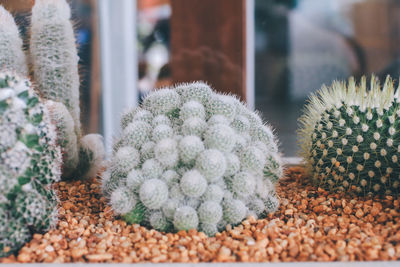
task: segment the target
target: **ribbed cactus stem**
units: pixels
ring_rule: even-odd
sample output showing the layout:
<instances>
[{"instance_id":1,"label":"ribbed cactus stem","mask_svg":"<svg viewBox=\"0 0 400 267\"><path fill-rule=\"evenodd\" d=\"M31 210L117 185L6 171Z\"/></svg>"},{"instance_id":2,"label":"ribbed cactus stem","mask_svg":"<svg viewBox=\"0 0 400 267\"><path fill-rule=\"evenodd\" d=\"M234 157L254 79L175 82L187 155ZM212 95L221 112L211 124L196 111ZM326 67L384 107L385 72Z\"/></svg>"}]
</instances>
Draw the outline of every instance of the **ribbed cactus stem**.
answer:
<instances>
[{"instance_id":1,"label":"ribbed cactus stem","mask_svg":"<svg viewBox=\"0 0 400 267\"><path fill-rule=\"evenodd\" d=\"M383 85L373 76L369 84L364 76L358 85L351 77L348 83L342 82L335 82L329 87L324 87L316 94L311 96L310 104L306 106L305 113L300 119L302 127L299 133L302 146L302 152L307 168L315 184L333 191L346 191L364 195L389 194L397 195L400 191L400 168L398 162L400 145L398 116L400 116L399 89L395 90L392 79L388 77Z\"/></svg>"},{"instance_id":2,"label":"ribbed cactus stem","mask_svg":"<svg viewBox=\"0 0 400 267\"><path fill-rule=\"evenodd\" d=\"M39 91L43 94L44 98L63 103L70 112L75 124L75 132L79 139L80 133L79 78L78 69L79 56L78 58L73 28L70 18L70 8L68 4L65 0L36 0L32 10L32 18L30 48L30 55L32 60L34 71L34 77Z\"/></svg>"},{"instance_id":3,"label":"ribbed cactus stem","mask_svg":"<svg viewBox=\"0 0 400 267\"><path fill-rule=\"evenodd\" d=\"M15 71L21 75L26 76L28 72L27 64L25 54L22 47L23 43L20 37L18 28L11 14L0 5L0 70Z\"/></svg>"},{"instance_id":4,"label":"ribbed cactus stem","mask_svg":"<svg viewBox=\"0 0 400 267\"><path fill-rule=\"evenodd\" d=\"M63 176L70 177L75 171L78 165L79 159L78 143L77 137L74 130L74 122L69 112L63 104L59 102L49 100L45 102L45 103L50 112L53 123L55 124L58 132L58 141L60 145L62 150L63 160Z\"/></svg>"}]
</instances>

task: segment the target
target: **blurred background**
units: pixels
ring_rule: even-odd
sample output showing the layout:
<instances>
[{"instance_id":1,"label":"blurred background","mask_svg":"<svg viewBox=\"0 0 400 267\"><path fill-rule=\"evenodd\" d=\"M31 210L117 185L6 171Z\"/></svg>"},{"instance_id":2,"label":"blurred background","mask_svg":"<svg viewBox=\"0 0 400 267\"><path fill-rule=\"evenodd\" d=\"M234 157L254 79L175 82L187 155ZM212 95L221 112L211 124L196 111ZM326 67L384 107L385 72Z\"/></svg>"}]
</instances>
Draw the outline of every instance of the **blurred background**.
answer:
<instances>
[{"instance_id":1,"label":"blurred background","mask_svg":"<svg viewBox=\"0 0 400 267\"><path fill-rule=\"evenodd\" d=\"M252 108L258 109L266 120L275 128L281 142L281 148L286 156L295 156L297 151L296 138L297 120L309 94L320 88L322 84L329 84L333 81L375 73L383 80L388 73L396 78L400 76L400 1L392 0L145 0L70 0L79 50L81 70L81 97L82 119L85 132L99 132L105 134L106 142L110 146L112 137L119 134L118 118L121 111L128 106L137 105L143 95L156 88L169 86L175 83L196 80L204 80L220 91L238 94ZM34 0L0 0L3 5L14 13L24 36L29 38L29 12Z\"/></svg>"}]
</instances>

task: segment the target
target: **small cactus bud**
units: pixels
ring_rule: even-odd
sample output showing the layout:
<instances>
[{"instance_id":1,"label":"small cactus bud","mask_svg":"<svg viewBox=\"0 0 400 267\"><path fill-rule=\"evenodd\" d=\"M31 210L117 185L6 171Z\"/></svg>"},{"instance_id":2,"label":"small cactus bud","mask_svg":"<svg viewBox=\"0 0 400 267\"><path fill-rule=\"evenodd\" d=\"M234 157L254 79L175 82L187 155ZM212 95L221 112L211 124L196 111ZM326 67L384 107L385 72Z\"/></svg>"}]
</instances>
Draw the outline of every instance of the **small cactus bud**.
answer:
<instances>
[{"instance_id":1,"label":"small cactus bud","mask_svg":"<svg viewBox=\"0 0 400 267\"><path fill-rule=\"evenodd\" d=\"M166 184L162 181L158 179L149 179L144 182L140 188L139 196L141 201L147 208L152 209L157 209L161 208L163 204L167 201L168 197L168 188Z\"/></svg>"},{"instance_id":2,"label":"small cactus bud","mask_svg":"<svg viewBox=\"0 0 400 267\"><path fill-rule=\"evenodd\" d=\"M190 102L186 102L182 107L179 114L181 120L185 120L194 117L196 117L203 120L205 119L205 110L203 105L196 101L188 101Z\"/></svg>"},{"instance_id":3,"label":"small cactus bud","mask_svg":"<svg viewBox=\"0 0 400 267\"><path fill-rule=\"evenodd\" d=\"M151 226L155 229L161 231L167 231L171 226L167 219L163 214L162 212L158 211L156 211L150 215L149 221Z\"/></svg>"},{"instance_id":4,"label":"small cactus bud","mask_svg":"<svg viewBox=\"0 0 400 267\"><path fill-rule=\"evenodd\" d=\"M131 211L135 206L137 202L135 197L129 189L123 188L121 187L112 192L110 199L110 202L111 206L116 214L125 214Z\"/></svg>"},{"instance_id":5,"label":"small cactus bud","mask_svg":"<svg viewBox=\"0 0 400 267\"><path fill-rule=\"evenodd\" d=\"M199 156L196 161L196 167L205 178L210 182L214 181L223 176L224 173L226 169L226 162L225 158L221 152L217 150L213 149L210 149L203 151Z\"/></svg>"},{"instance_id":6,"label":"small cactus bud","mask_svg":"<svg viewBox=\"0 0 400 267\"><path fill-rule=\"evenodd\" d=\"M174 217L175 212L179 205L179 200L177 199L168 199L162 207L162 210L164 215L167 219L172 220Z\"/></svg>"},{"instance_id":7,"label":"small cactus bud","mask_svg":"<svg viewBox=\"0 0 400 267\"><path fill-rule=\"evenodd\" d=\"M207 188L205 192L202 197L203 200L206 201L212 201L218 203L219 203L222 201L224 194L224 192L221 187L215 184L210 184Z\"/></svg>"},{"instance_id":8,"label":"small cactus bud","mask_svg":"<svg viewBox=\"0 0 400 267\"><path fill-rule=\"evenodd\" d=\"M207 122L209 126L212 126L217 124L230 125L230 123L229 121L225 116L221 115L215 115L211 116L209 120Z\"/></svg>"},{"instance_id":9,"label":"small cactus bud","mask_svg":"<svg viewBox=\"0 0 400 267\"><path fill-rule=\"evenodd\" d=\"M137 122L132 123L127 126L123 132L123 137L124 135L123 141L124 139L123 144L129 146L133 146L138 149L140 149L143 144L149 141L150 141L149 134L151 127L148 123L140 121L135 121Z\"/></svg>"},{"instance_id":10,"label":"small cactus bud","mask_svg":"<svg viewBox=\"0 0 400 267\"><path fill-rule=\"evenodd\" d=\"M247 209L245 205L242 201L235 199L230 199L228 200L223 202L223 218L229 223L235 224L238 223L244 219L246 215L247 211Z\"/></svg>"},{"instance_id":11,"label":"small cactus bud","mask_svg":"<svg viewBox=\"0 0 400 267\"><path fill-rule=\"evenodd\" d=\"M164 138L166 139L163 139L157 143L154 149L155 154L155 158L160 162L162 166L171 168L175 166L178 162L179 158L177 143L174 139L168 138Z\"/></svg>"},{"instance_id":12,"label":"small cactus bud","mask_svg":"<svg viewBox=\"0 0 400 267\"><path fill-rule=\"evenodd\" d=\"M183 162L188 164L194 161L198 155L198 154L204 150L204 145L200 138L197 136L193 136L189 135L182 138L179 143L179 149L180 157Z\"/></svg>"},{"instance_id":13,"label":"small cactus bud","mask_svg":"<svg viewBox=\"0 0 400 267\"><path fill-rule=\"evenodd\" d=\"M210 224L215 224L221 220L223 214L221 205L219 203L211 201L206 201L201 204L198 210L199 219L201 223Z\"/></svg>"},{"instance_id":14,"label":"small cactus bud","mask_svg":"<svg viewBox=\"0 0 400 267\"><path fill-rule=\"evenodd\" d=\"M173 222L175 227L178 231L183 230L196 229L198 225L198 216L196 212L196 210L191 207L187 206L183 206L178 208L175 213Z\"/></svg>"},{"instance_id":15,"label":"small cactus bud","mask_svg":"<svg viewBox=\"0 0 400 267\"><path fill-rule=\"evenodd\" d=\"M209 148L213 148L223 152L231 152L235 144L235 135L236 137L234 130L228 126L223 124L217 124L212 126L206 131L204 135L205 145Z\"/></svg>"},{"instance_id":16,"label":"small cactus bud","mask_svg":"<svg viewBox=\"0 0 400 267\"><path fill-rule=\"evenodd\" d=\"M166 125L171 126L171 124L172 124L170 119L165 115L158 115L152 120L152 124L154 128L155 127L159 125Z\"/></svg>"},{"instance_id":17,"label":"small cactus bud","mask_svg":"<svg viewBox=\"0 0 400 267\"><path fill-rule=\"evenodd\" d=\"M206 129L207 125L205 121L199 118L194 117L185 120L182 125L181 131L184 136L191 135L195 135L201 137Z\"/></svg>"},{"instance_id":18,"label":"small cactus bud","mask_svg":"<svg viewBox=\"0 0 400 267\"><path fill-rule=\"evenodd\" d=\"M222 115L226 117L229 121L232 121L236 115L236 109L235 104L232 97L224 95L222 95L214 94L210 99L206 106L207 108L206 110L209 117L213 116L214 115Z\"/></svg>"},{"instance_id":19,"label":"small cactus bud","mask_svg":"<svg viewBox=\"0 0 400 267\"><path fill-rule=\"evenodd\" d=\"M152 136L152 140L157 143L158 142L163 139L168 138L172 138L173 136L173 131L171 127L167 125L163 124L159 124L153 129Z\"/></svg>"},{"instance_id":20,"label":"small cactus bud","mask_svg":"<svg viewBox=\"0 0 400 267\"><path fill-rule=\"evenodd\" d=\"M205 178L196 170L191 170L193 171L186 172L182 177L180 183L181 188L183 193L189 197L200 197L205 191L207 187L207 182Z\"/></svg>"},{"instance_id":21,"label":"small cactus bud","mask_svg":"<svg viewBox=\"0 0 400 267\"><path fill-rule=\"evenodd\" d=\"M134 192L138 192L140 187L145 180L145 178L141 170L136 169L132 169L128 174L126 178L126 185L129 189L130 190Z\"/></svg>"},{"instance_id":22,"label":"small cactus bud","mask_svg":"<svg viewBox=\"0 0 400 267\"><path fill-rule=\"evenodd\" d=\"M129 172L132 169L138 165L140 160L139 156L139 152L134 148L133 147L125 146L126 147L121 147L117 152L114 159L114 170L118 172L118 174L122 176L126 176Z\"/></svg>"},{"instance_id":23,"label":"small cactus bud","mask_svg":"<svg viewBox=\"0 0 400 267\"><path fill-rule=\"evenodd\" d=\"M155 115L166 114L173 111L179 107L181 103L180 97L176 91L172 89L160 89L148 95L143 101L143 105L146 109L150 111Z\"/></svg>"},{"instance_id":24,"label":"small cactus bud","mask_svg":"<svg viewBox=\"0 0 400 267\"><path fill-rule=\"evenodd\" d=\"M244 148L244 149L240 155L241 162L242 164L242 168L251 172L257 172L261 170L265 164L266 160L265 155L261 150L256 147L253 146L251 147Z\"/></svg>"},{"instance_id":25,"label":"small cactus bud","mask_svg":"<svg viewBox=\"0 0 400 267\"><path fill-rule=\"evenodd\" d=\"M183 103L184 102L185 103L189 101L197 101L203 104L204 105L208 102L211 97L213 93L210 87L207 85L201 82L195 82L193 83L177 85L176 90L181 97Z\"/></svg>"},{"instance_id":26,"label":"small cactus bud","mask_svg":"<svg viewBox=\"0 0 400 267\"><path fill-rule=\"evenodd\" d=\"M144 162L142 166L142 170L143 176L147 179L158 179L161 175L163 173L163 169L161 165L157 160L153 159L149 159Z\"/></svg>"},{"instance_id":27,"label":"small cactus bud","mask_svg":"<svg viewBox=\"0 0 400 267\"><path fill-rule=\"evenodd\" d=\"M210 236L214 236L218 231L217 225L215 224L211 224L201 223L200 226L200 231L204 232L206 235Z\"/></svg>"},{"instance_id":28,"label":"small cactus bud","mask_svg":"<svg viewBox=\"0 0 400 267\"><path fill-rule=\"evenodd\" d=\"M145 161L147 160L155 157L154 151L155 143L151 141L150 141L143 144L140 150L141 161Z\"/></svg>"},{"instance_id":29,"label":"small cactus bud","mask_svg":"<svg viewBox=\"0 0 400 267\"><path fill-rule=\"evenodd\" d=\"M243 171L238 173L232 177L230 182L231 182L232 191L236 193L238 195L242 197L247 197L253 194L255 189L256 183L256 181L252 174Z\"/></svg>"},{"instance_id":30,"label":"small cactus bud","mask_svg":"<svg viewBox=\"0 0 400 267\"><path fill-rule=\"evenodd\" d=\"M240 169L240 161L238 157L233 153L227 153L226 155L225 153L226 165L226 169L224 175L225 176L227 177L235 175Z\"/></svg>"}]
</instances>

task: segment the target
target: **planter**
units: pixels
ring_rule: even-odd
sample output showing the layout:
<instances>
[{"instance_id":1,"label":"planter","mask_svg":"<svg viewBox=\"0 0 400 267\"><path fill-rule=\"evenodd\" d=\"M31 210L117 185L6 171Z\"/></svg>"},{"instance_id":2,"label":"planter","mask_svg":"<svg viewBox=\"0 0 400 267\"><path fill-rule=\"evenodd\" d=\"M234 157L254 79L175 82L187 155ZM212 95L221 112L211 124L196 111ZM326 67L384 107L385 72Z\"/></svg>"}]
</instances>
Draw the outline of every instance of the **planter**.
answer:
<instances>
[{"instance_id":1,"label":"planter","mask_svg":"<svg viewBox=\"0 0 400 267\"><path fill-rule=\"evenodd\" d=\"M366 197L350 197L343 194L329 193L322 189L311 186L301 166L288 166L285 178L280 181L277 190L281 204L278 211L264 219L257 220L251 217L236 227L228 226L226 231L210 237L196 231L182 232L165 234L136 225L127 225L124 221L115 219L112 211L100 194L100 185L95 178L86 181L60 182L56 184L60 199L60 218L56 228L44 234L36 234L31 242L27 243L16 256L0 259L1 263L26 262L106 262L123 263L150 262L154 263L169 262L269 262L330 261L358 261L397 260L400 256L399 198L389 197L380 198ZM285 160L289 165L297 162L293 160Z\"/></svg>"}]
</instances>

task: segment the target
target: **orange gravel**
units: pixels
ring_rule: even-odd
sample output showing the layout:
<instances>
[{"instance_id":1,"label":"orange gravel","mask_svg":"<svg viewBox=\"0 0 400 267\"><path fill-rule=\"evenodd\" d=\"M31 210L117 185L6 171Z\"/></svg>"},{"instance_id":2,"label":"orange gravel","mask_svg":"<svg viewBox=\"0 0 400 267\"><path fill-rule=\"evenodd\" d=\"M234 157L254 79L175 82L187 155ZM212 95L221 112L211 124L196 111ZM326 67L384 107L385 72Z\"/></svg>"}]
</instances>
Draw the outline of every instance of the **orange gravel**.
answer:
<instances>
[{"instance_id":1,"label":"orange gravel","mask_svg":"<svg viewBox=\"0 0 400 267\"><path fill-rule=\"evenodd\" d=\"M281 202L280 210L260 221L250 217L240 225L227 230L210 238L201 233L194 231L165 234L136 225L127 225L124 221L114 219L112 211L101 196L98 182L94 179L87 181L61 182L56 185L61 200L60 219L57 228L42 235L38 234L19 251L18 255L0 259L1 263L23 262L208 262L252 261L256 262L275 261L337 261L396 260L400 259L400 220L399 197L370 198L348 196L341 194L329 194L322 189L310 186L300 167L288 169L287 178L281 181L277 189Z\"/></svg>"}]
</instances>

